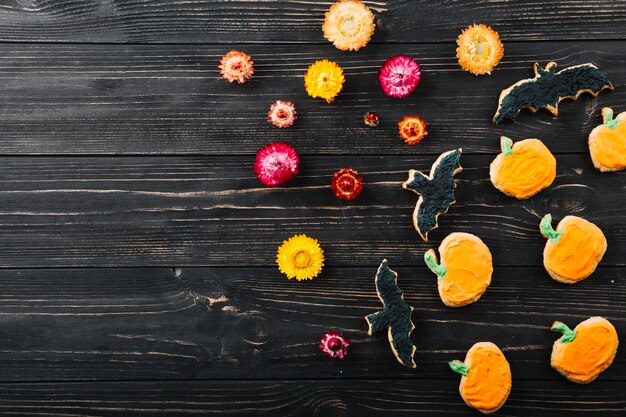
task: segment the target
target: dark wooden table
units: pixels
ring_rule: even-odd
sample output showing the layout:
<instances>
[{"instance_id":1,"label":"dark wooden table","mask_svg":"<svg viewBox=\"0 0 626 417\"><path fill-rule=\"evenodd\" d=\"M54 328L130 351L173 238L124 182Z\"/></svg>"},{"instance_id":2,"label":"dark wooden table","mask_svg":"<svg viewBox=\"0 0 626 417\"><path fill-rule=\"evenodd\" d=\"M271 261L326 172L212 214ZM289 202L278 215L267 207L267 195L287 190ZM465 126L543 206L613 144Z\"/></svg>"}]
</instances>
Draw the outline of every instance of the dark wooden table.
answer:
<instances>
[{"instance_id":1,"label":"dark wooden table","mask_svg":"<svg viewBox=\"0 0 626 417\"><path fill-rule=\"evenodd\" d=\"M574 324L594 314L610 318L626 344L626 174L602 174L592 167L586 144L588 132L599 123L603 105L626 112L626 0L511 1L366 1L377 14L377 30L370 45L358 52L340 52L322 38L321 23L330 1L0 0L0 416L169 416L223 414L235 416L352 416L479 415L465 406L458 394L458 379L445 363L463 356L473 342L491 340L501 347L510 361L514 378L512 393L500 416L625 416L626 410L626 348L621 347L613 365L589 386L573 385L549 367L549 354L556 335L548 330L554 319ZM558 119L543 111L495 126L491 122L500 90L531 74L531 63L554 60L563 67L592 61L607 72L616 90L563 103ZM437 295L435 278L422 263L422 254L453 230L476 233L491 247L495 265L494 281L479 303L460 309L445 308ZM543 239L537 230L541 215L580 215L600 225L608 238L608 251L593 277L571 287L554 282L542 268ZM555 152L559 171L555 184L532 199L519 202L495 191L487 176L502 133L516 140L538 136ZM431 235L432 243L421 242L410 221L416 197L400 188L409 168L428 169L439 153L463 146L463 172L457 176L457 202ZM377 266L385 256L400 275L400 284L414 310L417 370L402 367L393 359L384 332L368 338L363 316L380 308L372 280ZM502 36L507 53L492 76L476 77L460 70L455 58L455 39L462 28L475 21L492 25ZM319 238L328 258L323 274L312 282L291 282L279 274L275 264L276 246L296 232ZM284 189L261 187L252 170L255 151L267 142L289 141L302 155L302 173ZM411 54L422 65L423 79L415 94L403 102L383 96L375 78L384 59L399 53ZM306 66L321 58L336 60L346 71L345 89L333 105L307 97L302 84ZM253 55L258 73L245 85L231 85L218 78L218 58L235 47ZM360 170L367 184L361 196L352 204L336 200L328 188L333 170L348 165ZM411 148L399 139L395 124L403 115L418 113L430 123L428 138ZM337 328L352 340L348 359L329 361L316 346L323 332ZM266 111L275 99L295 101L300 117L292 128L279 130L266 123ZM377 129L366 128L361 118L368 110L380 111L384 123Z\"/></svg>"}]
</instances>

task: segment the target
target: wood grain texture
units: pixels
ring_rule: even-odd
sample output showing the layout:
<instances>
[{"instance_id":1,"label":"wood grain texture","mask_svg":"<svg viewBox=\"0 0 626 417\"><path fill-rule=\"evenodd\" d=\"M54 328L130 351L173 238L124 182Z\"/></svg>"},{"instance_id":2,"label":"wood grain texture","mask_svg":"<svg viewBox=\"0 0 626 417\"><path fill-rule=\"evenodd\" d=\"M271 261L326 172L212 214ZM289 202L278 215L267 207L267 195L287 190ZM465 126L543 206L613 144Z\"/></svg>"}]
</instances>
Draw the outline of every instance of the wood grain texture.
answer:
<instances>
[{"instance_id":1,"label":"wood grain texture","mask_svg":"<svg viewBox=\"0 0 626 417\"><path fill-rule=\"evenodd\" d=\"M491 285L478 303L459 309L444 307L437 293L435 276L420 262L408 267L396 267L392 256L389 265L399 273L399 283L413 311L416 370L399 365L394 358L384 331L368 337L364 316L381 308L374 286L375 267L325 268L321 276L310 282L287 281L275 267L255 268L66 269L0 270L0 329L0 382L107 380L265 379L270 378L323 379L419 379L430 381L459 378L446 366L449 360L462 359L473 342L490 340L501 347L511 364L514 381L535 380L551 381L550 387L572 385L548 365L552 344L560 336L548 329L556 319L572 326L594 314L609 318L620 335L626 334L626 275L622 268L602 267L589 279L572 287L551 280L540 267L496 267ZM316 347L324 332L336 328L351 340L350 354L344 361L331 361ZM626 357L619 352L614 362L597 381L614 381L616 387L626 388Z\"/></svg>"},{"instance_id":2,"label":"wood grain texture","mask_svg":"<svg viewBox=\"0 0 626 417\"><path fill-rule=\"evenodd\" d=\"M214 155L253 154L264 144L278 140L291 142L303 154L438 154L455 146L462 146L466 153L493 153L498 150L499 136L505 134L514 139L537 137L543 139L554 152L588 153L587 140L589 132L601 122L600 108L611 105L617 112L626 110L626 57L621 51L626 50L626 41L610 42L524 42L507 44L503 62L491 76L477 77L461 70L456 60L453 43L434 45L374 45L357 54L343 53L332 47L293 45L164 46L76 45L0 45L0 107L2 111L0 153L25 155L108 154L191 154ZM561 68L591 61L607 72L617 90L603 93L597 99L585 94L575 102L567 100L561 103L558 119L544 110L534 114L525 111L516 121L506 121L497 127L491 123L500 91L532 73L532 64L537 61L544 63L555 60ZM377 81L377 72L386 58L399 53L411 54L422 65L423 79L416 92L404 101L383 96ZM308 97L303 86L303 75L309 65L321 57L336 60L345 70L347 78L344 90L333 104ZM258 70L252 80L243 85L232 85L219 78L218 59L231 48L243 49L253 56ZM409 147L398 136L397 122L406 114L420 114L429 124L429 134L421 144ZM277 99L294 101L300 116L290 129L277 129L267 122L268 107ZM379 111L383 121L379 128L373 129L364 125L362 118L367 111Z\"/></svg>"},{"instance_id":3,"label":"wood grain texture","mask_svg":"<svg viewBox=\"0 0 626 417\"><path fill-rule=\"evenodd\" d=\"M236 258L251 266L274 265L277 245L294 234L304 233L319 239L326 253L328 265L376 266L384 256L393 259L393 265L415 265L427 248L436 247L443 238L453 231L471 232L481 237L491 249L496 265L542 265L542 253L545 243L538 226L542 215L551 211L556 222L568 214L579 215L597 224L606 234L609 246L601 265L624 265L623 251L626 235L624 173L604 174L594 169L588 155L558 155L557 178L552 186L529 200L521 201L507 197L494 188L488 178L488 168L493 156L462 155L463 172L457 175L456 203L439 221L440 228L430 232L431 242L423 242L413 227L411 217L418 195L400 188L410 168L429 170L435 156L374 157L352 155L343 157L303 157L301 165L302 173L285 188L270 189L262 186L252 173L253 157L135 157L117 158L35 157L5 157L0 160L0 200L4 203L0 212L0 267L103 266L192 266L231 265ZM348 204L336 199L330 189L332 172L348 164L363 174L365 188L357 200Z\"/></svg>"},{"instance_id":4,"label":"wood grain texture","mask_svg":"<svg viewBox=\"0 0 626 417\"><path fill-rule=\"evenodd\" d=\"M355 380L336 381L281 380L277 381L225 381L56 384L52 383L35 384L0 385L0 413L7 416L32 417L99 416L103 417L134 416L167 417L207 415L225 415L252 417L268 414L279 417L343 417L347 416L366 417L431 415L436 416L476 416L477 412L468 408L458 396L458 381L450 380L433 381ZM596 382L587 386L575 386L571 383L522 381L514 384L509 400L497 416L528 416L549 415L555 417L588 416L594 412L607 417L622 417L626 409L626 402L619 386L609 383Z\"/></svg>"},{"instance_id":5,"label":"wood grain texture","mask_svg":"<svg viewBox=\"0 0 626 417\"><path fill-rule=\"evenodd\" d=\"M194 1L144 0L1 0L0 5L0 41L10 42L165 43L229 43L236 41L264 43L287 42L325 42L321 29L325 12L334 1L256 1L198 0ZM377 29L372 42L438 42L455 40L462 27L477 22L493 25L506 40L565 40L626 39L626 2L622 0L567 0L547 3L530 0L477 1L471 0L448 1L443 0L405 0L401 1L365 1L376 14Z\"/></svg>"}]
</instances>

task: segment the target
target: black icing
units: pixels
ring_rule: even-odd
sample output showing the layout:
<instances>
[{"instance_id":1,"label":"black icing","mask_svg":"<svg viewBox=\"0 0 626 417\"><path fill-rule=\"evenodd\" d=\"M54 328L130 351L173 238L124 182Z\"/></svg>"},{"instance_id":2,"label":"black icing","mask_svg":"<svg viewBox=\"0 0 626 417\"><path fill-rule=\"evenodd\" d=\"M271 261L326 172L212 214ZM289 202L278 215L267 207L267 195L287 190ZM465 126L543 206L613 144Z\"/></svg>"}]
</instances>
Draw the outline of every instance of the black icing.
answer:
<instances>
[{"instance_id":1,"label":"black icing","mask_svg":"<svg viewBox=\"0 0 626 417\"><path fill-rule=\"evenodd\" d=\"M391 331L391 341L398 357L402 364L410 367L414 366L413 357L414 346L410 338L410 334L414 327L411 321L411 308L402 297L403 291L398 287L396 279L397 277L396 273L389 268L386 261L383 261L378 270L376 277L376 287L383 304L384 309L365 317L372 332L383 330L385 328L390 327Z\"/></svg>"},{"instance_id":2,"label":"black icing","mask_svg":"<svg viewBox=\"0 0 626 417\"><path fill-rule=\"evenodd\" d=\"M455 188L454 177L455 172L460 166L460 162L461 150L456 150L448 153L440 159L433 173L431 172L432 179L419 172L415 173L413 181L409 182L404 186L408 189L414 190L422 196L422 200L417 215L417 224L421 235L426 236L428 232L436 227L438 215L447 211L450 205L455 201L454 192Z\"/></svg>"},{"instance_id":3,"label":"black icing","mask_svg":"<svg viewBox=\"0 0 626 417\"><path fill-rule=\"evenodd\" d=\"M556 73L556 65L549 65L547 71L536 64L536 77L515 87L501 100L498 111L494 119L494 123L498 124L506 118L515 118L523 108L530 108L537 109L547 106L557 107L560 99L566 97L575 96L580 90L591 90L595 95L605 88L610 88L612 86L605 73L590 64L568 68Z\"/></svg>"}]
</instances>

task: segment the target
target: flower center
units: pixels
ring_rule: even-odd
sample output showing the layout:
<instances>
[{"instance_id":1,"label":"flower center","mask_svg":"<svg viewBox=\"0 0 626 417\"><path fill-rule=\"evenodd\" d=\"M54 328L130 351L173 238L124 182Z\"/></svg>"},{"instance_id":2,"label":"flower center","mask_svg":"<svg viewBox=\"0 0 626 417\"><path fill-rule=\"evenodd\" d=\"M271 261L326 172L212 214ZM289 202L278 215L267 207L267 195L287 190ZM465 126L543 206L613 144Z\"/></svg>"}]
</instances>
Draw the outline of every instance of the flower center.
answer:
<instances>
[{"instance_id":1,"label":"flower center","mask_svg":"<svg viewBox=\"0 0 626 417\"><path fill-rule=\"evenodd\" d=\"M308 267L311 261L311 257L308 251L303 250L299 250L293 255L293 259L294 265L298 268L303 268Z\"/></svg>"},{"instance_id":2,"label":"flower center","mask_svg":"<svg viewBox=\"0 0 626 417\"><path fill-rule=\"evenodd\" d=\"M484 37L480 36L478 36L473 44L471 48L471 52L478 58L482 58L489 55L489 46L487 41Z\"/></svg>"},{"instance_id":3,"label":"flower center","mask_svg":"<svg viewBox=\"0 0 626 417\"><path fill-rule=\"evenodd\" d=\"M406 135L408 137L412 137L416 136L421 135L422 131L422 127L419 123L411 122L407 122L403 127L403 131Z\"/></svg>"},{"instance_id":4,"label":"flower center","mask_svg":"<svg viewBox=\"0 0 626 417\"><path fill-rule=\"evenodd\" d=\"M342 349L342 342L338 338L334 337L330 339L327 344L329 349L334 352L338 351Z\"/></svg>"},{"instance_id":5,"label":"flower center","mask_svg":"<svg viewBox=\"0 0 626 417\"><path fill-rule=\"evenodd\" d=\"M340 23L340 32L345 36L352 36L354 35L358 32L359 28L358 24L355 21L352 16L347 16L342 19Z\"/></svg>"},{"instance_id":6,"label":"flower center","mask_svg":"<svg viewBox=\"0 0 626 417\"><path fill-rule=\"evenodd\" d=\"M283 120L288 118L289 116L289 112L282 108L278 110L276 114L277 118Z\"/></svg>"},{"instance_id":7,"label":"flower center","mask_svg":"<svg viewBox=\"0 0 626 417\"><path fill-rule=\"evenodd\" d=\"M355 182L353 178L349 175L345 175L340 178L338 182L339 188L343 193L350 193L354 190L355 186Z\"/></svg>"}]
</instances>

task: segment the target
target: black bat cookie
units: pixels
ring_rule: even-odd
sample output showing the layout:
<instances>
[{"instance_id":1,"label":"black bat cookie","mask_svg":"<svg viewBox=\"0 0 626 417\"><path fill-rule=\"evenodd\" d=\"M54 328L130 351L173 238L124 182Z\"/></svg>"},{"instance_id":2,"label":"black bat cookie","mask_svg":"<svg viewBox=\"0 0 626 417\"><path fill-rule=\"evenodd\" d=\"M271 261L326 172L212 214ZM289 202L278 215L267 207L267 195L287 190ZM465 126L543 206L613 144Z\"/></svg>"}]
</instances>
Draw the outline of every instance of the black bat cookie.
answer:
<instances>
[{"instance_id":1,"label":"black bat cookie","mask_svg":"<svg viewBox=\"0 0 626 417\"><path fill-rule=\"evenodd\" d=\"M365 317L369 327L368 332L369 336L376 332L388 327L388 338L392 349L398 361L402 364L412 368L416 367L413 357L416 349L410 338L411 333L415 327L411 320L411 314L413 309L403 298L403 293L397 284L397 273L389 268L387 264L387 260L383 260L377 272L375 280L376 288L378 296L383 304L384 309Z\"/></svg>"},{"instance_id":2,"label":"black bat cookie","mask_svg":"<svg viewBox=\"0 0 626 417\"><path fill-rule=\"evenodd\" d=\"M534 64L535 77L521 80L501 92L499 99L498 109L493 119L494 124L498 124L506 118L516 118L522 108L527 108L534 112L541 108L547 108L554 116L558 115L558 103L565 98L577 99L582 93L587 92L596 97L603 89L614 89L606 74L590 63L574 66L556 72L556 62L551 62L546 65L545 69L541 68L538 63Z\"/></svg>"},{"instance_id":3,"label":"black bat cookie","mask_svg":"<svg viewBox=\"0 0 626 417\"><path fill-rule=\"evenodd\" d=\"M454 180L454 174L463 171L459 161L461 155L462 149L457 149L441 154L431 167L430 176L428 176L419 171L413 170L409 170L409 179L402 184L403 189L410 190L420 195L413 214L413 222L414 226L424 241L428 241L428 232L438 227L437 219L439 215L446 212L455 201L454 193L456 186Z\"/></svg>"}]
</instances>

